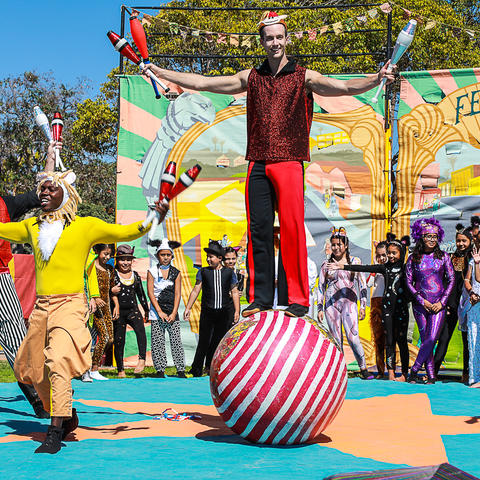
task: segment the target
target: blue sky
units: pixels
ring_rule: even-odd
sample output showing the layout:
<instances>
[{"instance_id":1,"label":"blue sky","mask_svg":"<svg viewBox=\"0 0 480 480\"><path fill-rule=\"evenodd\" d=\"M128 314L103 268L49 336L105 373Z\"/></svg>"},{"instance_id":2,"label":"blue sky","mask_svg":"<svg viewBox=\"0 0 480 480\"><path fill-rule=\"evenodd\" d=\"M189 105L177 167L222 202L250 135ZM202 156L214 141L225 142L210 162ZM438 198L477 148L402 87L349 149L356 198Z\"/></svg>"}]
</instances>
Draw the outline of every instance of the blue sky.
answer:
<instances>
[{"instance_id":1,"label":"blue sky","mask_svg":"<svg viewBox=\"0 0 480 480\"><path fill-rule=\"evenodd\" d=\"M3 55L3 59L0 63L0 78L12 75L17 75L29 70L40 72L52 71L57 81L72 85L80 77L90 78L92 89L86 95L94 96L112 68L118 65L118 56L105 34L110 29L120 33L120 5L154 6L161 5L164 0L140 0L130 3L124 0L47 0L43 1L33 0L7 0L3 5L4 9L0 23L4 49L9 52ZM128 32L128 15L126 28Z\"/></svg>"}]
</instances>

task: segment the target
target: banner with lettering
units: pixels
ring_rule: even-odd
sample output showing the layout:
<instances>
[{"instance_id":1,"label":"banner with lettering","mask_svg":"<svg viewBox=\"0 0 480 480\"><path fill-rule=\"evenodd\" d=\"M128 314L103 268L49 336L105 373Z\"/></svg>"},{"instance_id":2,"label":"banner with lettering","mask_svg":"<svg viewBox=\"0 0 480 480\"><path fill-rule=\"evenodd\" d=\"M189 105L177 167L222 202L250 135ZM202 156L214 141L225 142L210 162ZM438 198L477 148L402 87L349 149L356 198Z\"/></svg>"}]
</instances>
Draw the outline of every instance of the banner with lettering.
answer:
<instances>
[{"instance_id":1,"label":"banner with lettering","mask_svg":"<svg viewBox=\"0 0 480 480\"><path fill-rule=\"evenodd\" d=\"M435 216L447 232L442 248L448 251L455 250L455 227L458 222L469 227L471 216L480 214L480 69L462 69L437 71L405 72L401 74L401 89L398 128L399 152L395 186L399 206L394 214L393 231L400 235L409 233L410 224L418 218ZM461 368L461 338L457 330L446 359L447 365Z\"/></svg>"}]
</instances>

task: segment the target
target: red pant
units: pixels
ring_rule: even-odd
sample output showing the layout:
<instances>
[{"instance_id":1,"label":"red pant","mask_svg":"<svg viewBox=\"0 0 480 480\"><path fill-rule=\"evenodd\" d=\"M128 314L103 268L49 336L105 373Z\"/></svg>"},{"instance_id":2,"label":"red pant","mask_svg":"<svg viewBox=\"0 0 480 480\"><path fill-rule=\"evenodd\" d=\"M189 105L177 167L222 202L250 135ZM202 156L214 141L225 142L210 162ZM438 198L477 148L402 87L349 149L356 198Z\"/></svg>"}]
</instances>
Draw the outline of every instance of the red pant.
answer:
<instances>
[{"instance_id":1,"label":"red pant","mask_svg":"<svg viewBox=\"0 0 480 480\"><path fill-rule=\"evenodd\" d=\"M273 303L275 284L274 247L274 229L275 207L277 205L280 225L280 248L287 281L289 305L294 303L309 307L309 299L306 238L304 223L304 188L303 163L297 161L273 163L250 162L247 175L245 196L248 227L247 267L248 271L247 294L250 302L255 302L270 307Z\"/></svg>"}]
</instances>

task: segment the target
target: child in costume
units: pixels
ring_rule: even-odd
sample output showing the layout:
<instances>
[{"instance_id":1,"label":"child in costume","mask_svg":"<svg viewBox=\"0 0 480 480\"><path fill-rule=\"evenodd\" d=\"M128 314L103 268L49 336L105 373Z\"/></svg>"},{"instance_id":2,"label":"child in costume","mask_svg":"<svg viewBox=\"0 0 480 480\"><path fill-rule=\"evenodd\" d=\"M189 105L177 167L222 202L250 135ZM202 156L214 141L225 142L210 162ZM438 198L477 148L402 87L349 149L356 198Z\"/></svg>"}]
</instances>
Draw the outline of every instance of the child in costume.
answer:
<instances>
[{"instance_id":1,"label":"child in costume","mask_svg":"<svg viewBox=\"0 0 480 480\"><path fill-rule=\"evenodd\" d=\"M410 243L409 237L403 237L401 241L396 240L395 235L387 234L387 252L388 262L374 265L362 265L330 263L326 266L328 270L343 270L355 272L369 272L383 275L385 282L385 288L382 300L382 323L384 328L385 336L386 363L390 380L395 380L396 354L396 343L399 347L402 367L402 375L399 380L404 382L408 376L409 360L409 354L407 336L409 319L408 310L408 293L405 285L404 270L404 261L407 247Z\"/></svg>"},{"instance_id":2,"label":"child in costume","mask_svg":"<svg viewBox=\"0 0 480 480\"><path fill-rule=\"evenodd\" d=\"M473 238L471 234L470 228L466 228L461 224L457 224L456 229L456 250L450 255L454 269L455 279L455 283L447 303L445 321L439 337L434 356L435 374L437 375L443 361L447 352L448 346L458 321L460 329L459 315L458 313L461 297L465 287L465 282L466 276L472 256ZM462 332L463 354L463 368L462 381L466 382L468 378L468 341L466 329Z\"/></svg>"},{"instance_id":3,"label":"child in costume","mask_svg":"<svg viewBox=\"0 0 480 480\"><path fill-rule=\"evenodd\" d=\"M439 246L444 237L444 231L439 222L434 217L427 219L418 219L411 227L411 236L416 242L414 250L408 259L405 270L408 289L413 297L413 311L421 339L421 346L414 364L411 369L409 383L415 383L419 380L418 372L424 364L427 372L427 383L431 384L435 383L435 375L433 351L445 319L447 301L452 291L455 281L455 276L452 263L449 255L441 250Z\"/></svg>"},{"instance_id":4,"label":"child in costume","mask_svg":"<svg viewBox=\"0 0 480 480\"><path fill-rule=\"evenodd\" d=\"M132 270L132 262L134 258L134 248L127 245L120 245L117 249L113 283L116 285L112 288L114 308L113 314L114 322L114 352L118 375L121 378L125 377L123 358L124 360L124 355L126 331L127 325L131 326L135 332L139 354L138 363L134 370L135 375L143 372L145 366L147 342L144 322L148 317L148 305L141 279L138 273ZM137 297L143 309L145 314L143 318L138 307Z\"/></svg>"},{"instance_id":5,"label":"child in costume","mask_svg":"<svg viewBox=\"0 0 480 480\"><path fill-rule=\"evenodd\" d=\"M385 333L382 318L382 302L385 289L385 279L383 275L372 272L367 278L366 283L367 287L374 289L371 295L370 306L370 323L375 349L375 354L377 370L379 378L384 376L385 368ZM377 264L385 264L387 260L387 243L383 241L375 244L375 260Z\"/></svg>"},{"instance_id":6,"label":"child in costume","mask_svg":"<svg viewBox=\"0 0 480 480\"><path fill-rule=\"evenodd\" d=\"M225 251L224 263L226 267L231 269L234 271L237 278L237 288L239 303L243 290L244 276L236 267L238 256L238 250L242 247L236 247L226 246ZM233 325L234 319L234 315L235 307L232 299L229 304L229 316L230 320L229 324L229 328Z\"/></svg>"},{"instance_id":7,"label":"child in costume","mask_svg":"<svg viewBox=\"0 0 480 480\"><path fill-rule=\"evenodd\" d=\"M147 288L151 306L149 318L151 322L151 346L153 363L159 377L164 379L167 362L165 339L165 332L168 331L172 355L177 372L177 377L186 378L185 371L185 356L180 331L180 322L178 312L181 296L181 272L171 264L174 257L173 249L179 247L180 243L163 239L158 245L156 252L157 263L149 268L147 275Z\"/></svg>"},{"instance_id":8,"label":"child in costume","mask_svg":"<svg viewBox=\"0 0 480 480\"><path fill-rule=\"evenodd\" d=\"M110 304L110 291L114 284L113 275L113 268L107 263L112 256L114 251L114 244L97 244L92 248L96 256L94 263L94 267L90 271L90 276L94 271L98 281L98 285L100 296L96 298L97 308L94 313L93 320L94 327L97 334L97 339L92 358L92 367L83 380L88 382L88 377L94 380L109 380L99 373L98 370L102 357L107 347L112 346L114 337L113 332L113 322Z\"/></svg>"},{"instance_id":9,"label":"child in costume","mask_svg":"<svg viewBox=\"0 0 480 480\"><path fill-rule=\"evenodd\" d=\"M57 453L60 449L62 440L78 426L78 416L72 406L71 380L87 371L91 366L90 346L91 338L87 327L88 311L84 289L84 270L90 249L93 244L132 240L143 235L146 231L141 222L125 225L112 225L93 217L76 217L77 208L80 198L73 185L76 178L72 171L43 173L38 176L37 192L41 203L41 212L37 217L29 218L20 222L0 223L0 238L16 243L29 243L33 248L35 261L37 301L29 320L29 329L16 357L14 368L17 379L35 387L46 409L51 412L51 422L44 442L37 448L36 453ZM163 219L168 208L157 202L156 209Z\"/></svg>"},{"instance_id":10,"label":"child in costume","mask_svg":"<svg viewBox=\"0 0 480 480\"><path fill-rule=\"evenodd\" d=\"M238 280L233 270L222 266L225 251L218 241L209 240L209 246L204 249L207 254L208 267L203 267L197 272L196 283L190 295L185 309L184 318L188 322L191 308L202 289L202 296L198 345L190 373L194 376L202 376L204 363L208 370L215 350L221 340L230 327L229 304L232 299L235 307L234 316L234 324L239 320L239 299L237 287Z\"/></svg>"},{"instance_id":11,"label":"child in costume","mask_svg":"<svg viewBox=\"0 0 480 480\"><path fill-rule=\"evenodd\" d=\"M469 355L468 361L469 367L469 375L468 382L469 386L476 388L480 387L480 264L480 255L475 252L470 260L465 278L465 288L468 298L469 307L466 311L468 345Z\"/></svg>"},{"instance_id":12,"label":"child in costume","mask_svg":"<svg viewBox=\"0 0 480 480\"><path fill-rule=\"evenodd\" d=\"M318 318L321 323L325 315L329 330L343 351L343 343L342 324L345 331L347 339L359 366L362 378L367 379L374 378L367 370L364 351L360 341L358 326L359 319L364 320L367 292L363 275L351 272L337 271L328 271L327 264L336 263L342 265L346 264L359 265L361 260L356 257L350 257L348 246L349 243L345 228L341 227L340 229L333 228L330 239L332 254L330 258L323 263L320 269L318 289ZM360 315L357 308L357 299L360 299Z\"/></svg>"}]
</instances>

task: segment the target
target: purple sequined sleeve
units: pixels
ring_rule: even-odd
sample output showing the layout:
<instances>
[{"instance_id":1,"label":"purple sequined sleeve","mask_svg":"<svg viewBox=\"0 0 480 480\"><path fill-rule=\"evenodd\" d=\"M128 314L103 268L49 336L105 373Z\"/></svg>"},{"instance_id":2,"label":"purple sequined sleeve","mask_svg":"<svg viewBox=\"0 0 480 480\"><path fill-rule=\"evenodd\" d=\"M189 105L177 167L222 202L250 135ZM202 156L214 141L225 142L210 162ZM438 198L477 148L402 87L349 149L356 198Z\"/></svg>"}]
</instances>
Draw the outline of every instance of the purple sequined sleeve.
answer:
<instances>
[{"instance_id":1,"label":"purple sequined sleeve","mask_svg":"<svg viewBox=\"0 0 480 480\"><path fill-rule=\"evenodd\" d=\"M445 274L447 282L446 288L444 293L440 300L444 308L446 305L455 283L455 274L453 266L450 256L451 255L445 254L444 257Z\"/></svg>"},{"instance_id":2,"label":"purple sequined sleeve","mask_svg":"<svg viewBox=\"0 0 480 480\"><path fill-rule=\"evenodd\" d=\"M412 260L412 256L409 256L405 267L405 271L406 281L407 287L412 295L415 299L420 305L424 305L424 299L419 293L416 289L414 283L414 268Z\"/></svg>"}]
</instances>

